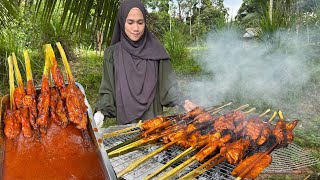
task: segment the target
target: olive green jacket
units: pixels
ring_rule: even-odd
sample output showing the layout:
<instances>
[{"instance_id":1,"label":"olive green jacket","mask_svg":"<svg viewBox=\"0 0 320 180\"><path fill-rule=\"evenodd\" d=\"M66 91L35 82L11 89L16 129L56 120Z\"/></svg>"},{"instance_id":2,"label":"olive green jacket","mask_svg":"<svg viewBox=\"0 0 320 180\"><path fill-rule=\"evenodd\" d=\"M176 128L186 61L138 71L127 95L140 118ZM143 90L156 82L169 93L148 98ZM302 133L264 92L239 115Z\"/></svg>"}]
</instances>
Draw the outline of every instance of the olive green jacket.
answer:
<instances>
[{"instance_id":1,"label":"olive green jacket","mask_svg":"<svg viewBox=\"0 0 320 180\"><path fill-rule=\"evenodd\" d=\"M170 107L177 105L181 107L183 98L178 86L176 75L173 70L171 64L170 60L159 60L159 66L158 85L155 97L153 102L150 106L138 120L144 120L152 118L163 113L163 106ZM116 107L115 74L114 61L113 54L115 46L110 46L105 50L104 55L103 72L102 79L99 91L100 95L96 105L96 111L101 111L107 118L111 118L116 117L117 111Z\"/></svg>"}]
</instances>

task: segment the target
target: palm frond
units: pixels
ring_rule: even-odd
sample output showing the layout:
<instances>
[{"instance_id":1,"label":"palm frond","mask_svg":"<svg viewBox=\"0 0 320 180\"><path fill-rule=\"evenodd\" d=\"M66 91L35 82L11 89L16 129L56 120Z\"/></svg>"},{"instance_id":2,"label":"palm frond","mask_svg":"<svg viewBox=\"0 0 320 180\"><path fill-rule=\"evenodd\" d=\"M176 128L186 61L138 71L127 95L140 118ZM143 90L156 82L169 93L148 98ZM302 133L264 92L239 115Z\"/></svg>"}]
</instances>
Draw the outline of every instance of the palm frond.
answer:
<instances>
[{"instance_id":1,"label":"palm frond","mask_svg":"<svg viewBox=\"0 0 320 180\"><path fill-rule=\"evenodd\" d=\"M17 7L14 2L15 1L7 0L0 0L0 28L3 27L4 27L11 21L15 18L17 17Z\"/></svg>"},{"instance_id":2,"label":"palm frond","mask_svg":"<svg viewBox=\"0 0 320 180\"><path fill-rule=\"evenodd\" d=\"M105 35L106 44L108 45L111 40L111 36L113 31L113 25L120 1L121 0L58 0L36 0L36 4L35 9L37 13L36 14L40 15L45 22L49 22L52 18L53 14L60 6L63 8L63 12L61 14L60 24L60 28L72 32L81 32L82 30L89 29L93 31L99 31L103 30Z\"/></svg>"}]
</instances>

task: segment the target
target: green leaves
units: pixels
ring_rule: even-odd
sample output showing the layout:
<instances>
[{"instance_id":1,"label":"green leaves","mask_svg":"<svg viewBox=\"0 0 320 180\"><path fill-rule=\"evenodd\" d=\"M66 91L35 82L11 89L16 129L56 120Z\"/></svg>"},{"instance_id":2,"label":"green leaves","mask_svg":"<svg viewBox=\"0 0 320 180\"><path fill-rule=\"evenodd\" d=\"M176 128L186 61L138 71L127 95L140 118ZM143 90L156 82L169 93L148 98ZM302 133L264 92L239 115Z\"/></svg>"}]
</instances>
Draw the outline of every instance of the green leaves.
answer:
<instances>
[{"instance_id":1,"label":"green leaves","mask_svg":"<svg viewBox=\"0 0 320 180\"><path fill-rule=\"evenodd\" d=\"M90 29L92 32L99 31L103 31L106 36L106 40L108 45L110 43L113 30L114 21L116 16L119 4L119 0L57 0L37 0L35 8L38 16L39 14L45 22L50 22L54 13L60 14L61 18L59 23L59 27L67 31L72 32L81 33L79 32ZM59 12L59 9L62 9L62 12Z\"/></svg>"},{"instance_id":2,"label":"green leaves","mask_svg":"<svg viewBox=\"0 0 320 180\"><path fill-rule=\"evenodd\" d=\"M4 27L11 21L15 18L17 17L17 8L13 1L9 0L0 0L0 28L2 28Z\"/></svg>"}]
</instances>

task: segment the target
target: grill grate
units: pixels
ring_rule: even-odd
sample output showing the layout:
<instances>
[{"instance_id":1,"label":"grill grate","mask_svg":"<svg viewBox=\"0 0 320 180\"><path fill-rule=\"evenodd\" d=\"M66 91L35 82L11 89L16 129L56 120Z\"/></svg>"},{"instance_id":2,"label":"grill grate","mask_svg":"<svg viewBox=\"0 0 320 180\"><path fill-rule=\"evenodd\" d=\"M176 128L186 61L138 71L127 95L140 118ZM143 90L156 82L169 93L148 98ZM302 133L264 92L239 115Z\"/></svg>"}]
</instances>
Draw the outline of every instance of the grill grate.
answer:
<instances>
[{"instance_id":1,"label":"grill grate","mask_svg":"<svg viewBox=\"0 0 320 180\"><path fill-rule=\"evenodd\" d=\"M311 166L319 163L319 161L310 154L296 144L291 144L287 147L274 150L271 154L273 158L272 164L262 172L269 173L283 173L294 170ZM155 156L144 163L129 173L122 177L127 180L140 179L144 178L161 167L166 163L184 151L184 149L178 146L173 146L167 150ZM137 159L151 152L162 145L151 145L126 154L110 159L110 161L116 173L120 172L122 170ZM206 172L199 176L198 179L216 179L218 180L233 179L235 178L229 174L235 166L224 161ZM131 134L128 134L116 137L109 138L104 140L104 144L107 149L114 147L114 146L132 138L138 135L140 133L135 133ZM194 152L184 158L170 167L159 175L156 177L160 177L163 173L167 172L171 169L180 164L192 156L196 152ZM180 177L189 172L195 168L200 165L200 163L196 163L179 173L176 177ZM124 128L133 125L123 125L119 126L114 126L107 129L103 129L102 133L110 132Z\"/></svg>"}]
</instances>

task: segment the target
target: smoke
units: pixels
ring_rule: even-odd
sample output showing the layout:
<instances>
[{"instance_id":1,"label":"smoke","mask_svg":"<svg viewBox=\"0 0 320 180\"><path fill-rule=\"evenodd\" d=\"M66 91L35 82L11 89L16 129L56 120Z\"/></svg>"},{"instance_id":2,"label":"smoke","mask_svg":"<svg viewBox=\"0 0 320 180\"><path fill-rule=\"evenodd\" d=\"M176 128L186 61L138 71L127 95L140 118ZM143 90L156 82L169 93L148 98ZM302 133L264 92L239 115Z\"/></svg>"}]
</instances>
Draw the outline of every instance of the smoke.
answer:
<instances>
[{"instance_id":1,"label":"smoke","mask_svg":"<svg viewBox=\"0 0 320 180\"><path fill-rule=\"evenodd\" d=\"M193 101L201 106L206 107L219 104L230 101L242 104L245 103L252 103L257 106L269 106L279 109L290 109L292 104L291 100L296 102L298 94L300 96L303 89L309 81L312 73L310 66L310 57L314 56L314 53L310 47L305 44L305 38L297 36L296 34L288 32L279 32L272 43L270 41L265 42L254 40L244 40L241 35L234 30L228 30L223 32L212 34L207 38L206 44L207 49L197 52L197 57L195 58L198 62L210 75L205 75L192 79L188 79L186 93Z\"/></svg>"}]
</instances>

